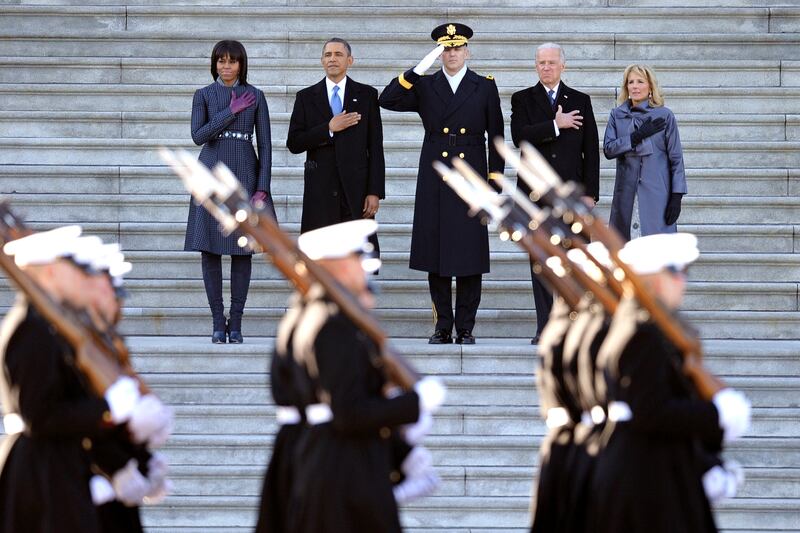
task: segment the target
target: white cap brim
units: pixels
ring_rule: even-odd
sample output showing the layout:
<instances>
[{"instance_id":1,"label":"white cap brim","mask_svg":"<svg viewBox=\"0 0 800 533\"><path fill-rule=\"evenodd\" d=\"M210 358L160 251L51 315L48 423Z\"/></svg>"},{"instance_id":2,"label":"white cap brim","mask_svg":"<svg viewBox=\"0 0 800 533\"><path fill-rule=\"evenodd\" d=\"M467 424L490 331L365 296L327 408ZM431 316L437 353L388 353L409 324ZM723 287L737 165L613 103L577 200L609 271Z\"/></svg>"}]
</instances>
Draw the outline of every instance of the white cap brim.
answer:
<instances>
[{"instance_id":1,"label":"white cap brim","mask_svg":"<svg viewBox=\"0 0 800 533\"><path fill-rule=\"evenodd\" d=\"M378 223L371 219L360 219L324 227L301 234L298 240L298 247L312 260L343 258L353 253L363 252L369 236L377 231Z\"/></svg>"},{"instance_id":2,"label":"white cap brim","mask_svg":"<svg viewBox=\"0 0 800 533\"><path fill-rule=\"evenodd\" d=\"M619 253L619 258L631 267L636 274L644 275L657 273L670 266L682 269L696 260L699 256L699 250L697 246L697 238L691 233L668 233L651 235L635 239L627 243Z\"/></svg>"}]
</instances>

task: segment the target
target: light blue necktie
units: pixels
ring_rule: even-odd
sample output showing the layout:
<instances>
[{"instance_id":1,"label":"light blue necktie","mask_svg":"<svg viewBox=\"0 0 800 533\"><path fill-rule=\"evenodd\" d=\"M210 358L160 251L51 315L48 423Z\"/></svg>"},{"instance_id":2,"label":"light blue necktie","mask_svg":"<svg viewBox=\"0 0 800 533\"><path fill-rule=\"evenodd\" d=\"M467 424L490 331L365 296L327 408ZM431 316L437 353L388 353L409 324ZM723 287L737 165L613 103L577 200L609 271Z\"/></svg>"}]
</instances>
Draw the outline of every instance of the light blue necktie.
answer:
<instances>
[{"instance_id":1,"label":"light blue necktie","mask_svg":"<svg viewBox=\"0 0 800 533\"><path fill-rule=\"evenodd\" d=\"M333 115L337 115L341 113L343 108L341 99L338 94L339 86L335 85L333 88L333 92L330 104Z\"/></svg>"},{"instance_id":2,"label":"light blue necktie","mask_svg":"<svg viewBox=\"0 0 800 533\"><path fill-rule=\"evenodd\" d=\"M553 90L551 88L548 92L548 96L550 100L551 104L551 107L555 108L555 94Z\"/></svg>"}]
</instances>

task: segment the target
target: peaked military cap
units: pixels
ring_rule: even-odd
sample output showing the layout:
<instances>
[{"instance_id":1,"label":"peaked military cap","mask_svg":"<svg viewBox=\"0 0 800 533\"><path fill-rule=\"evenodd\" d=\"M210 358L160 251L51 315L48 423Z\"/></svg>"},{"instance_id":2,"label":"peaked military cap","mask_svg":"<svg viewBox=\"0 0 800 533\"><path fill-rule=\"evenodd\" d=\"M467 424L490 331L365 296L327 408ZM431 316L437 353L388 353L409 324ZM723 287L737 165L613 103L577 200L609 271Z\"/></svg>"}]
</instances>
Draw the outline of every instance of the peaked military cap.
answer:
<instances>
[{"instance_id":1,"label":"peaked military cap","mask_svg":"<svg viewBox=\"0 0 800 533\"><path fill-rule=\"evenodd\" d=\"M464 24L458 23L445 23L435 28L431 33L431 38L438 43L446 47L457 47L466 45L468 41L473 35L473 30Z\"/></svg>"}]
</instances>

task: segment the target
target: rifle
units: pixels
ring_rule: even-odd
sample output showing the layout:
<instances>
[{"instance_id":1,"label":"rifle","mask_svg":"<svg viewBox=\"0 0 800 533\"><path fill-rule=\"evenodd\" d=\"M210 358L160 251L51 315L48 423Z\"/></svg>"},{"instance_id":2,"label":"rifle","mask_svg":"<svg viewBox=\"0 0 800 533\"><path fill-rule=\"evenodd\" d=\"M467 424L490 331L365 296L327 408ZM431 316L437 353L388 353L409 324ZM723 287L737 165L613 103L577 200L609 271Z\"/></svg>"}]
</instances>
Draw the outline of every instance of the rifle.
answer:
<instances>
[{"instance_id":1,"label":"rifle","mask_svg":"<svg viewBox=\"0 0 800 533\"><path fill-rule=\"evenodd\" d=\"M409 391L420 378L416 370L402 357L389 347L386 333L380 326L376 317L361 304L351 292L338 283L330 273L300 250L294 240L280 228L275 220L259 206L251 205L248 196L237 179L224 164L218 163L211 171L185 151L174 153L166 149L161 149L160 154L182 180L190 194L220 223L222 232L228 235L237 229L244 234L238 240L239 246L266 252L272 262L285 277L305 296L314 284L321 286L326 294L352 322L376 343L381 354L372 362L383 371L388 380Z\"/></svg>"},{"instance_id":2,"label":"rifle","mask_svg":"<svg viewBox=\"0 0 800 533\"><path fill-rule=\"evenodd\" d=\"M137 379L141 391L144 395L150 391L142 379L135 373L130 365L129 353L120 337L114 333L104 333L99 330L85 311L76 310L64 302L58 302L48 295L30 275L16 265L14 258L0 251L0 266L29 302L73 348L75 353L74 361L76 366L87 379L91 389L101 398L108 387L124 374ZM0 250L6 243L33 233L11 210L6 202L0 202Z\"/></svg>"}]
</instances>

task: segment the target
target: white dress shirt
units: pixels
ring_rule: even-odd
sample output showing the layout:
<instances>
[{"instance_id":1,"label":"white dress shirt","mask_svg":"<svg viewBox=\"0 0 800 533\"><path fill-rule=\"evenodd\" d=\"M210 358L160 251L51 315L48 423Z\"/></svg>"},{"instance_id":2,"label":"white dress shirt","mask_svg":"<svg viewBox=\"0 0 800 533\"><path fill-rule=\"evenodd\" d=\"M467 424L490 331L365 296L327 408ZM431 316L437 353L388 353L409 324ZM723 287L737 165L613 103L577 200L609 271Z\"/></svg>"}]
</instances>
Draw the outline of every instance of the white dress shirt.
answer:
<instances>
[{"instance_id":1,"label":"white dress shirt","mask_svg":"<svg viewBox=\"0 0 800 533\"><path fill-rule=\"evenodd\" d=\"M452 90L453 94L455 94L461 81L462 81L465 75L467 70L466 63L459 72L452 76L448 74L448 73L444 67L441 68Z\"/></svg>"},{"instance_id":2,"label":"white dress shirt","mask_svg":"<svg viewBox=\"0 0 800 533\"><path fill-rule=\"evenodd\" d=\"M344 106L344 99L345 87L347 79L346 76L338 83L334 83L333 81L326 77L327 95L329 106L330 107L331 100L333 95L333 87L338 86L339 88L338 95L342 103L343 107L343 111L347 112ZM333 132L329 130L329 136L333 138Z\"/></svg>"},{"instance_id":3,"label":"white dress shirt","mask_svg":"<svg viewBox=\"0 0 800 533\"><path fill-rule=\"evenodd\" d=\"M549 88L543 84L542 84L547 94L550 90L553 90L555 99L558 95L558 91L560 87L560 82L553 87ZM553 122L554 125L555 135L557 137L561 134L558 126L555 120ZM549 93L547 95L549 100Z\"/></svg>"}]
</instances>

